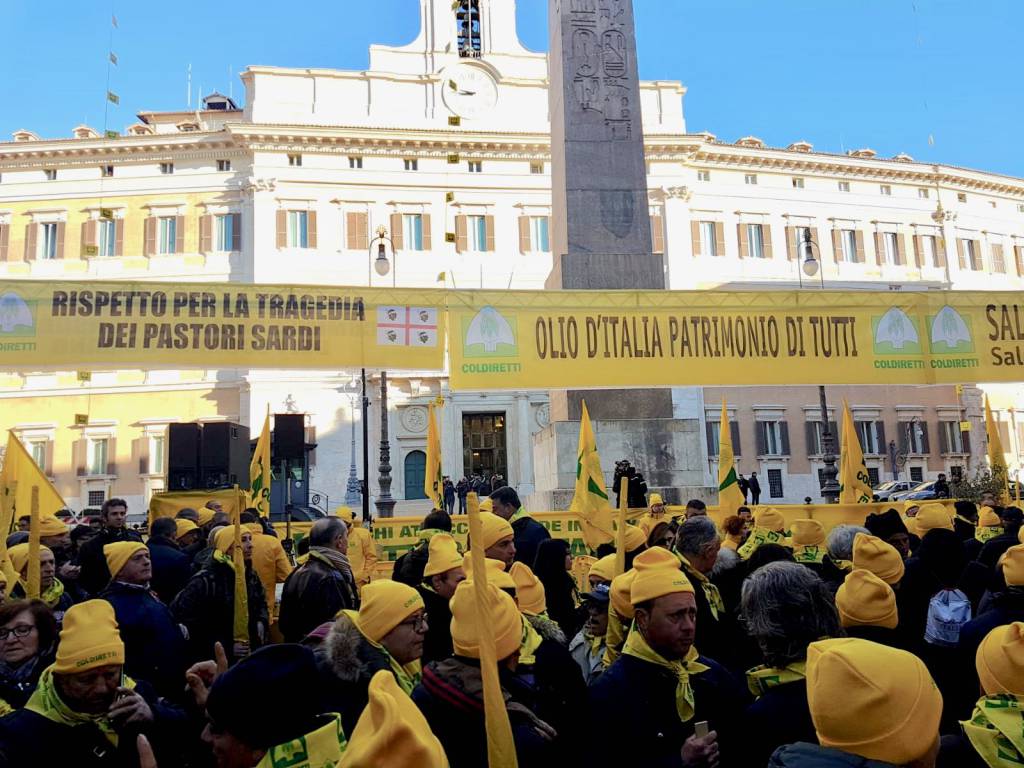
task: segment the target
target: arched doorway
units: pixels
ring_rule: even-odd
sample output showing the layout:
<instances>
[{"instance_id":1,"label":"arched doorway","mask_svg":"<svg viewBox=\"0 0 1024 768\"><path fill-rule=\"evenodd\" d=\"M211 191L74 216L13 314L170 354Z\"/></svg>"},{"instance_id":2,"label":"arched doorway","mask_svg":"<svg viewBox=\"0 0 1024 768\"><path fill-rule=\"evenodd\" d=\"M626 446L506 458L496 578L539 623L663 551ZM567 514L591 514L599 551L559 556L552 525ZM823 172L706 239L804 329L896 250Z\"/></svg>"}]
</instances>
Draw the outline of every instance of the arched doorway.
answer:
<instances>
[{"instance_id":1,"label":"arched doorway","mask_svg":"<svg viewBox=\"0 0 1024 768\"><path fill-rule=\"evenodd\" d=\"M426 463L426 455L424 451L415 450L408 453L404 460L404 470L405 500L412 500L426 499L427 497L424 491L424 486Z\"/></svg>"}]
</instances>

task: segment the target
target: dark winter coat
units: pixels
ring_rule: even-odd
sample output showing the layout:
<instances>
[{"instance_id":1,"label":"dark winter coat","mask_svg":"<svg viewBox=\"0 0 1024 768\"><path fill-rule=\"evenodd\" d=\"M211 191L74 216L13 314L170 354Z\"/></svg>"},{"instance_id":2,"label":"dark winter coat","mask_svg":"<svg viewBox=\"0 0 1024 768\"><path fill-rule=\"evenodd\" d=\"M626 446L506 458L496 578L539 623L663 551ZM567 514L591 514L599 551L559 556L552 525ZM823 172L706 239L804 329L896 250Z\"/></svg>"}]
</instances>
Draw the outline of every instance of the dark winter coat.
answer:
<instances>
[{"instance_id":1,"label":"dark winter coat","mask_svg":"<svg viewBox=\"0 0 1024 768\"><path fill-rule=\"evenodd\" d=\"M529 516L524 516L511 523L514 534L514 543L516 551L515 560L523 563L533 568L538 548L542 542L551 538L549 533L543 525Z\"/></svg>"},{"instance_id":2,"label":"dark winter coat","mask_svg":"<svg viewBox=\"0 0 1024 768\"><path fill-rule=\"evenodd\" d=\"M180 548L175 541L167 537L151 537L148 542L152 565L151 589L163 603L169 604L185 586L191 576L191 560Z\"/></svg>"},{"instance_id":3,"label":"dark winter coat","mask_svg":"<svg viewBox=\"0 0 1024 768\"><path fill-rule=\"evenodd\" d=\"M978 647L987 635L997 627L1024 620L1024 588L1011 588L996 595L989 610L971 620L961 627L957 655L959 660L955 666L959 670L958 681L955 692L955 700L946 702L946 706L954 708L955 717L960 720L969 719L979 696L979 681L976 669L976 656Z\"/></svg>"},{"instance_id":4,"label":"dark winter coat","mask_svg":"<svg viewBox=\"0 0 1024 768\"><path fill-rule=\"evenodd\" d=\"M170 609L147 589L115 581L99 596L113 605L121 637L125 645L125 674L137 681L142 680L151 683L160 695L176 700L182 694L187 664L187 647L180 626L171 613Z\"/></svg>"},{"instance_id":5,"label":"dark winter coat","mask_svg":"<svg viewBox=\"0 0 1024 768\"><path fill-rule=\"evenodd\" d=\"M142 542L142 537L138 532L125 528L116 529L104 528L95 537L84 544L79 551L79 563L81 570L78 582L80 587L91 595L97 595L105 589L111 579L103 549L106 544L125 541Z\"/></svg>"},{"instance_id":6,"label":"dark winter coat","mask_svg":"<svg viewBox=\"0 0 1024 768\"><path fill-rule=\"evenodd\" d=\"M448 601L435 592L421 585L417 588L424 601L425 610L428 616L428 629L424 639L422 661L425 666L428 662L444 660L453 654L453 645L450 626L452 616Z\"/></svg>"},{"instance_id":7,"label":"dark winter coat","mask_svg":"<svg viewBox=\"0 0 1024 768\"><path fill-rule=\"evenodd\" d=\"M229 564L212 560L209 566L194 574L169 607L176 622L185 625L189 633L188 654L190 662L213 659L215 642L221 642L230 662L233 662L233 629L235 572ZM265 637L269 622L266 600L262 584L247 562L245 569L249 618L249 642L251 651L262 646L261 634Z\"/></svg>"},{"instance_id":8,"label":"dark winter coat","mask_svg":"<svg viewBox=\"0 0 1024 768\"><path fill-rule=\"evenodd\" d=\"M359 606L358 592L354 579L338 570L327 562L311 554L308 561L290 574L284 584L279 611L279 628L286 642L298 642L323 623L333 620L339 611L346 609L357 610Z\"/></svg>"},{"instance_id":9,"label":"dark winter coat","mask_svg":"<svg viewBox=\"0 0 1024 768\"><path fill-rule=\"evenodd\" d=\"M847 636L866 640L897 649L908 650L906 639L899 629L893 629L877 626L852 626L844 628Z\"/></svg>"},{"instance_id":10,"label":"dark winter coat","mask_svg":"<svg viewBox=\"0 0 1024 768\"><path fill-rule=\"evenodd\" d=\"M936 768L988 768L988 764L978 753L965 735L961 733L942 736Z\"/></svg>"},{"instance_id":11,"label":"dark winter coat","mask_svg":"<svg viewBox=\"0 0 1024 768\"><path fill-rule=\"evenodd\" d=\"M339 713L345 734L351 734L368 701L368 688L373 675L382 670L391 670L387 656L369 643L345 614L338 618L323 644L316 652L318 665L321 670L321 711Z\"/></svg>"},{"instance_id":12,"label":"dark winter coat","mask_svg":"<svg viewBox=\"0 0 1024 768\"><path fill-rule=\"evenodd\" d=\"M589 731L599 736L593 742L588 768L621 768L634 765L646 768L678 768L682 765L680 751L686 739L693 735L695 722L708 721L709 729L717 731L721 757L720 768L748 768L740 760L736 747L742 737L742 711L750 698L718 662L701 655L697 661L711 668L690 678L694 696L695 714L685 724L678 716L675 699L677 680L673 674L658 666L628 655L621 655L589 689L590 707Z\"/></svg>"},{"instance_id":13,"label":"dark winter coat","mask_svg":"<svg viewBox=\"0 0 1024 768\"><path fill-rule=\"evenodd\" d=\"M415 588L423 582L423 574L429 558L429 539L417 543L412 549L406 552L397 559L393 567L392 576L393 580Z\"/></svg>"},{"instance_id":14,"label":"dark winter coat","mask_svg":"<svg viewBox=\"0 0 1024 768\"><path fill-rule=\"evenodd\" d=\"M898 768L893 764L872 760L845 752L808 743L798 743L779 748L771 757L767 768Z\"/></svg>"},{"instance_id":15,"label":"dark winter coat","mask_svg":"<svg viewBox=\"0 0 1024 768\"><path fill-rule=\"evenodd\" d=\"M17 668L10 668L0 661L0 699L16 709L23 707L36 688L40 677L43 671L55 661L56 648L54 647L25 662Z\"/></svg>"},{"instance_id":16,"label":"dark winter coat","mask_svg":"<svg viewBox=\"0 0 1024 768\"><path fill-rule=\"evenodd\" d=\"M958 588L966 563L962 541L953 531L934 529L926 533L916 553L907 561L904 575L896 594L901 633L906 637L912 651L917 652L924 646L924 634L930 599L941 589Z\"/></svg>"},{"instance_id":17,"label":"dark winter coat","mask_svg":"<svg viewBox=\"0 0 1024 768\"><path fill-rule=\"evenodd\" d=\"M1004 531L1004 533L996 537L991 539L983 545L980 552L976 559L994 572L998 561L1007 549L1020 543L1018 536L1019 529L1015 528L1010 531Z\"/></svg>"},{"instance_id":18,"label":"dark winter coat","mask_svg":"<svg viewBox=\"0 0 1024 768\"><path fill-rule=\"evenodd\" d=\"M62 625L64 615L68 609L77 603L89 598L82 594L80 590L69 589L65 584L65 590L54 606L50 607L59 630ZM23 583L19 580L9 592L9 598L22 600L27 599L25 588Z\"/></svg>"},{"instance_id":19,"label":"dark winter coat","mask_svg":"<svg viewBox=\"0 0 1024 768\"><path fill-rule=\"evenodd\" d=\"M807 697L806 680L799 680L772 688L748 707L744 719L745 729L739 745L744 758L738 764L744 766L764 766L779 747L798 742L817 744L817 736L810 713Z\"/></svg>"}]
</instances>

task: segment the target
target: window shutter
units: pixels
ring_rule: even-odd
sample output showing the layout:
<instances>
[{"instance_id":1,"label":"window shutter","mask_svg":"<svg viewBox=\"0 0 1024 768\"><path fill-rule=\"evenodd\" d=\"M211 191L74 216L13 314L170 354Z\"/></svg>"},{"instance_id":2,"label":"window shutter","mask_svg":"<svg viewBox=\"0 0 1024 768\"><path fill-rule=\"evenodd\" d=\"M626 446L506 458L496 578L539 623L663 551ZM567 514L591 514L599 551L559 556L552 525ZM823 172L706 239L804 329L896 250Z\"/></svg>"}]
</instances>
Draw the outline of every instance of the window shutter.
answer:
<instances>
[{"instance_id":1,"label":"window shutter","mask_svg":"<svg viewBox=\"0 0 1024 768\"><path fill-rule=\"evenodd\" d=\"M705 423L706 433L706 443L709 456L713 456L718 455L718 452L714 451L714 433L717 423L709 421Z\"/></svg>"},{"instance_id":2,"label":"window shutter","mask_svg":"<svg viewBox=\"0 0 1024 768\"><path fill-rule=\"evenodd\" d=\"M35 223L26 224L25 249L25 261L35 261L37 254L37 241L39 224Z\"/></svg>"},{"instance_id":3,"label":"window shutter","mask_svg":"<svg viewBox=\"0 0 1024 768\"><path fill-rule=\"evenodd\" d=\"M199 247L200 252L209 252L213 250L212 238L213 220L212 215L207 214L199 217L200 242Z\"/></svg>"},{"instance_id":4,"label":"window shutter","mask_svg":"<svg viewBox=\"0 0 1024 768\"><path fill-rule=\"evenodd\" d=\"M1018 276L1024 276L1024 247L1020 246L1014 246L1016 268Z\"/></svg>"},{"instance_id":5,"label":"window shutter","mask_svg":"<svg viewBox=\"0 0 1024 768\"><path fill-rule=\"evenodd\" d=\"M816 434L816 422L805 422L805 438L807 455L817 455Z\"/></svg>"},{"instance_id":6,"label":"window shutter","mask_svg":"<svg viewBox=\"0 0 1024 768\"><path fill-rule=\"evenodd\" d=\"M487 215L485 219L486 247L486 251L491 252L495 252L495 224L493 215Z\"/></svg>"},{"instance_id":7,"label":"window shutter","mask_svg":"<svg viewBox=\"0 0 1024 768\"><path fill-rule=\"evenodd\" d=\"M909 448L908 437L909 422L901 421L897 425L899 430L898 443L898 449L900 453L906 454Z\"/></svg>"},{"instance_id":8,"label":"window shutter","mask_svg":"<svg viewBox=\"0 0 1024 768\"><path fill-rule=\"evenodd\" d=\"M10 225L0 224L0 261L4 262L8 261L9 235Z\"/></svg>"},{"instance_id":9,"label":"window shutter","mask_svg":"<svg viewBox=\"0 0 1024 768\"><path fill-rule=\"evenodd\" d=\"M54 440L47 440L45 445L44 464L42 469L43 473L49 477L54 476L54 448L55 450Z\"/></svg>"},{"instance_id":10,"label":"window shutter","mask_svg":"<svg viewBox=\"0 0 1024 768\"><path fill-rule=\"evenodd\" d=\"M456 250L459 254L468 251L468 223L466 215L457 215L455 218Z\"/></svg>"},{"instance_id":11,"label":"window shutter","mask_svg":"<svg viewBox=\"0 0 1024 768\"><path fill-rule=\"evenodd\" d=\"M972 269L979 270L984 270L984 253L982 249L982 243L980 239L974 239L974 254L971 265Z\"/></svg>"},{"instance_id":12,"label":"window shutter","mask_svg":"<svg viewBox=\"0 0 1024 768\"><path fill-rule=\"evenodd\" d=\"M946 267L947 263L946 242L945 238L941 236L935 236L935 251L936 267Z\"/></svg>"},{"instance_id":13,"label":"window shutter","mask_svg":"<svg viewBox=\"0 0 1024 768\"><path fill-rule=\"evenodd\" d=\"M796 235L797 227L787 225L785 228L785 237L787 249L787 258L791 261L797 260L798 256L797 248Z\"/></svg>"},{"instance_id":14,"label":"window shutter","mask_svg":"<svg viewBox=\"0 0 1024 768\"><path fill-rule=\"evenodd\" d=\"M916 266L919 268L923 267L923 249L920 235L914 235L912 241L914 252Z\"/></svg>"},{"instance_id":15,"label":"window shutter","mask_svg":"<svg viewBox=\"0 0 1024 768\"><path fill-rule=\"evenodd\" d=\"M690 221L691 229L691 238L692 252L695 257L701 255L700 221Z\"/></svg>"},{"instance_id":16,"label":"window shutter","mask_svg":"<svg viewBox=\"0 0 1024 768\"><path fill-rule=\"evenodd\" d=\"M422 240L423 250L428 251L432 250L432 241L431 216L428 212L421 215L422 227Z\"/></svg>"},{"instance_id":17,"label":"window shutter","mask_svg":"<svg viewBox=\"0 0 1024 768\"><path fill-rule=\"evenodd\" d=\"M88 220L82 223L81 230L81 255L83 258L88 257L86 250L89 246L97 246L97 220Z\"/></svg>"},{"instance_id":18,"label":"window shutter","mask_svg":"<svg viewBox=\"0 0 1024 768\"><path fill-rule=\"evenodd\" d=\"M737 232L739 247L739 259L747 258L749 254L749 246L746 225L742 223L737 223Z\"/></svg>"},{"instance_id":19,"label":"window shutter","mask_svg":"<svg viewBox=\"0 0 1024 768\"><path fill-rule=\"evenodd\" d=\"M241 213L234 213L230 214L232 225L232 237L231 250L237 252L241 251Z\"/></svg>"},{"instance_id":20,"label":"window shutter","mask_svg":"<svg viewBox=\"0 0 1024 768\"><path fill-rule=\"evenodd\" d=\"M149 449L149 439L144 436L132 440L132 455L137 458L138 474L143 475L150 473L148 447Z\"/></svg>"},{"instance_id":21,"label":"window shutter","mask_svg":"<svg viewBox=\"0 0 1024 768\"><path fill-rule=\"evenodd\" d=\"M971 432L967 431L966 433L962 431L961 434L962 452L966 454L971 454Z\"/></svg>"},{"instance_id":22,"label":"window shutter","mask_svg":"<svg viewBox=\"0 0 1024 768\"><path fill-rule=\"evenodd\" d=\"M390 216L390 223L393 246L395 250L403 250L405 246L404 243L403 218L401 213L392 213Z\"/></svg>"},{"instance_id":23,"label":"window shutter","mask_svg":"<svg viewBox=\"0 0 1024 768\"><path fill-rule=\"evenodd\" d=\"M359 218L361 214L356 212L348 212L345 214L346 230L346 248L350 250L355 250L359 249L359 237L360 229Z\"/></svg>"},{"instance_id":24,"label":"window shutter","mask_svg":"<svg viewBox=\"0 0 1024 768\"><path fill-rule=\"evenodd\" d=\"M865 263L866 261L864 237L864 233L860 230L855 230L855 244L856 250L855 259L856 263Z\"/></svg>"},{"instance_id":25,"label":"window shutter","mask_svg":"<svg viewBox=\"0 0 1024 768\"><path fill-rule=\"evenodd\" d=\"M520 253L525 254L531 251L530 234L530 218L524 215L518 217L519 239L519 247Z\"/></svg>"},{"instance_id":26,"label":"window shutter","mask_svg":"<svg viewBox=\"0 0 1024 768\"><path fill-rule=\"evenodd\" d=\"M788 422L784 420L780 422L780 433L782 446L782 454L787 456L791 455L790 448L789 432L788 427Z\"/></svg>"},{"instance_id":27,"label":"window shutter","mask_svg":"<svg viewBox=\"0 0 1024 768\"><path fill-rule=\"evenodd\" d=\"M761 224L763 251L763 255L765 259L772 259L773 257L772 236L771 225L767 224Z\"/></svg>"},{"instance_id":28,"label":"window shutter","mask_svg":"<svg viewBox=\"0 0 1024 768\"><path fill-rule=\"evenodd\" d=\"M317 234L317 215L316 211L308 211L307 216L307 247L310 249L317 249L318 245Z\"/></svg>"},{"instance_id":29,"label":"window shutter","mask_svg":"<svg viewBox=\"0 0 1024 768\"><path fill-rule=\"evenodd\" d=\"M923 454L930 454L929 427L927 422L922 421L919 422L921 429L921 446Z\"/></svg>"},{"instance_id":30,"label":"window shutter","mask_svg":"<svg viewBox=\"0 0 1024 768\"><path fill-rule=\"evenodd\" d=\"M73 441L72 446L72 465L75 467L76 475L80 477L87 474L86 460L87 456L86 440L84 438Z\"/></svg>"},{"instance_id":31,"label":"window shutter","mask_svg":"<svg viewBox=\"0 0 1024 768\"><path fill-rule=\"evenodd\" d=\"M906 256L906 239L905 234L899 233L897 236L897 246L896 263L899 265L904 265L907 263Z\"/></svg>"},{"instance_id":32,"label":"window shutter","mask_svg":"<svg viewBox=\"0 0 1024 768\"><path fill-rule=\"evenodd\" d=\"M732 440L734 456L738 457L742 455L739 425L736 421L730 421L730 435Z\"/></svg>"},{"instance_id":33,"label":"window shutter","mask_svg":"<svg viewBox=\"0 0 1024 768\"><path fill-rule=\"evenodd\" d=\"M185 249L185 238L186 218L183 216L175 216L175 238L174 253L179 254L184 253Z\"/></svg>"},{"instance_id":34,"label":"window shutter","mask_svg":"<svg viewBox=\"0 0 1024 768\"><path fill-rule=\"evenodd\" d=\"M652 241L652 253L664 253L665 249L665 245L663 217L660 215L652 215L650 218Z\"/></svg>"},{"instance_id":35,"label":"window shutter","mask_svg":"<svg viewBox=\"0 0 1024 768\"><path fill-rule=\"evenodd\" d=\"M882 266L885 262L884 241L884 237L883 233L875 231L874 236L874 240L876 256L876 262L878 266Z\"/></svg>"},{"instance_id":36,"label":"window shutter","mask_svg":"<svg viewBox=\"0 0 1024 768\"><path fill-rule=\"evenodd\" d=\"M766 454L767 447L766 432L767 422L755 422L755 429L758 457Z\"/></svg>"},{"instance_id":37,"label":"window shutter","mask_svg":"<svg viewBox=\"0 0 1024 768\"><path fill-rule=\"evenodd\" d=\"M114 255L120 257L124 255L124 238L125 220L121 218L115 220L115 244Z\"/></svg>"},{"instance_id":38,"label":"window shutter","mask_svg":"<svg viewBox=\"0 0 1024 768\"><path fill-rule=\"evenodd\" d=\"M878 443L877 449L878 447L877 453L883 455L887 454L888 450L884 421L875 421L876 435Z\"/></svg>"},{"instance_id":39,"label":"window shutter","mask_svg":"<svg viewBox=\"0 0 1024 768\"><path fill-rule=\"evenodd\" d=\"M993 244L992 247L993 271L996 271L1000 273L1006 273L1007 269L1006 268L1003 247L1001 244Z\"/></svg>"},{"instance_id":40,"label":"window shutter","mask_svg":"<svg viewBox=\"0 0 1024 768\"><path fill-rule=\"evenodd\" d=\"M946 454L950 453L950 448L947 431L949 422L943 422L939 421L939 432L940 454Z\"/></svg>"},{"instance_id":41,"label":"window shutter","mask_svg":"<svg viewBox=\"0 0 1024 768\"><path fill-rule=\"evenodd\" d=\"M288 243L287 236L287 210L279 209L276 213L276 248L286 248Z\"/></svg>"},{"instance_id":42,"label":"window shutter","mask_svg":"<svg viewBox=\"0 0 1024 768\"><path fill-rule=\"evenodd\" d=\"M716 252L718 256L725 256L725 247L724 224L723 222L715 222L714 224Z\"/></svg>"},{"instance_id":43,"label":"window shutter","mask_svg":"<svg viewBox=\"0 0 1024 768\"><path fill-rule=\"evenodd\" d=\"M57 222L56 235L57 239L55 257L57 259L63 259L64 257L65 234L66 226L65 222Z\"/></svg>"},{"instance_id":44,"label":"window shutter","mask_svg":"<svg viewBox=\"0 0 1024 768\"><path fill-rule=\"evenodd\" d=\"M835 227L831 233L832 244L834 259L837 264L842 260L842 250L841 231Z\"/></svg>"},{"instance_id":45,"label":"window shutter","mask_svg":"<svg viewBox=\"0 0 1024 768\"><path fill-rule=\"evenodd\" d=\"M957 250L959 269L966 269L965 253L964 242L962 238L956 238Z\"/></svg>"},{"instance_id":46,"label":"window shutter","mask_svg":"<svg viewBox=\"0 0 1024 768\"><path fill-rule=\"evenodd\" d=\"M111 436L108 440L107 452L107 459L106 474L113 476L117 474L116 437Z\"/></svg>"}]
</instances>

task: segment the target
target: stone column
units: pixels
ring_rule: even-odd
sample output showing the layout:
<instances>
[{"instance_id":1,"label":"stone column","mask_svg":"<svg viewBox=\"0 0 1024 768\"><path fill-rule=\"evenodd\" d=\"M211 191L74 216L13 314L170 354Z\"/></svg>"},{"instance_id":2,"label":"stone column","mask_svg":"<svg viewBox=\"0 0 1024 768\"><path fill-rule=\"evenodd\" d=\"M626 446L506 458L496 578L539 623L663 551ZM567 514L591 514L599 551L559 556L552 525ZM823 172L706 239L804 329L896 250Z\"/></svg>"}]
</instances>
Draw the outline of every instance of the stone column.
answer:
<instances>
[{"instance_id":1,"label":"stone column","mask_svg":"<svg viewBox=\"0 0 1024 768\"><path fill-rule=\"evenodd\" d=\"M517 451L517 465L519 469L517 476L513 477L510 472L509 483L515 486L522 499L534 492L534 480L531 423L531 408L528 394L516 394L515 399L515 417L511 421L515 428Z\"/></svg>"}]
</instances>

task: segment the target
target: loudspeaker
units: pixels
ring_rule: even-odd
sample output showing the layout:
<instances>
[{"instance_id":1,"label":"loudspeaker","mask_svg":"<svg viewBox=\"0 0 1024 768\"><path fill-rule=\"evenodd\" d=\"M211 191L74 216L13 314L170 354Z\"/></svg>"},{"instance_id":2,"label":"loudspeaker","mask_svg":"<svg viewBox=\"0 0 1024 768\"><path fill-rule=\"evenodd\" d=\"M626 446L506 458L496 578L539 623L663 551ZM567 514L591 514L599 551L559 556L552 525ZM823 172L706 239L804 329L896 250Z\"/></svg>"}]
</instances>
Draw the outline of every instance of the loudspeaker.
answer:
<instances>
[{"instance_id":1,"label":"loudspeaker","mask_svg":"<svg viewBox=\"0 0 1024 768\"><path fill-rule=\"evenodd\" d=\"M228 422L214 422L205 424L203 428L200 470L201 487L205 489L231 487L237 484L242 489L249 489L249 475L248 470L251 458L248 427Z\"/></svg>"},{"instance_id":2,"label":"loudspeaker","mask_svg":"<svg viewBox=\"0 0 1024 768\"><path fill-rule=\"evenodd\" d=\"M275 462L286 460L290 462L302 462L305 457L305 418L303 414L275 414L274 421L273 453Z\"/></svg>"},{"instance_id":3,"label":"loudspeaker","mask_svg":"<svg viewBox=\"0 0 1024 768\"><path fill-rule=\"evenodd\" d=\"M181 424L171 423L168 428L168 490L191 490L198 487L202 433L202 425L195 423L187 423Z\"/></svg>"}]
</instances>

